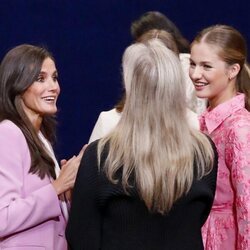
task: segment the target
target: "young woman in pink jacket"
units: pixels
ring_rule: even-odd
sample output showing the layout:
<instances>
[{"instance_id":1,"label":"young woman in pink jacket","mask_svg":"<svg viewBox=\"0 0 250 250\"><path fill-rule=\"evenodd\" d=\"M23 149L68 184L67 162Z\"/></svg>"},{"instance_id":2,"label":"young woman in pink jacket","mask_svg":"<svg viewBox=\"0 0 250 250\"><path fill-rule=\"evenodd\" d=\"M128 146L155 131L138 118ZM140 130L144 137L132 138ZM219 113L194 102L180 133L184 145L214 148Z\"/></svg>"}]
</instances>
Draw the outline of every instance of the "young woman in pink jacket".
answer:
<instances>
[{"instance_id":1,"label":"young woman in pink jacket","mask_svg":"<svg viewBox=\"0 0 250 250\"><path fill-rule=\"evenodd\" d=\"M225 25L215 25L202 30L193 41L191 48L190 76L194 83L196 91L198 97L208 99L209 107L200 117L200 126L202 131L210 135L217 147L219 158L217 186L213 206L207 221L203 228L203 236L204 246L206 250L246 250L250 249L250 112L250 71L247 65L247 47L244 37L235 28Z\"/></svg>"}]
</instances>

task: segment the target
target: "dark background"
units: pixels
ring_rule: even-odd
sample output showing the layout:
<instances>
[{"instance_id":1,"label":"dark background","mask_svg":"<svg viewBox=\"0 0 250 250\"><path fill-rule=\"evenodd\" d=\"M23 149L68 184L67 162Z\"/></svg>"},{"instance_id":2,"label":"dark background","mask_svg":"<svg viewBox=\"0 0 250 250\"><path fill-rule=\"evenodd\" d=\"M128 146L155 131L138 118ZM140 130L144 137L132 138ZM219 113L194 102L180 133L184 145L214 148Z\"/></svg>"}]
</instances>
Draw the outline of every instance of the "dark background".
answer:
<instances>
[{"instance_id":1,"label":"dark background","mask_svg":"<svg viewBox=\"0 0 250 250\"><path fill-rule=\"evenodd\" d=\"M77 0L0 0L0 60L8 50L17 45L24 43L30 43L36 45L44 45L54 54L59 74L59 81L61 88L61 95L58 102L59 111L58 116L58 142L55 148L59 158L66 157L76 154L87 141L98 116L101 111L111 109L121 96L121 78L120 74L121 57L124 50L132 41L130 35L130 23L146 11L156 10L165 14L175 23L186 37L191 41L199 30L207 26L218 23L232 25L245 35L249 47L250 41L250 7L249 0L216 0L202 1L190 0Z\"/></svg>"}]
</instances>

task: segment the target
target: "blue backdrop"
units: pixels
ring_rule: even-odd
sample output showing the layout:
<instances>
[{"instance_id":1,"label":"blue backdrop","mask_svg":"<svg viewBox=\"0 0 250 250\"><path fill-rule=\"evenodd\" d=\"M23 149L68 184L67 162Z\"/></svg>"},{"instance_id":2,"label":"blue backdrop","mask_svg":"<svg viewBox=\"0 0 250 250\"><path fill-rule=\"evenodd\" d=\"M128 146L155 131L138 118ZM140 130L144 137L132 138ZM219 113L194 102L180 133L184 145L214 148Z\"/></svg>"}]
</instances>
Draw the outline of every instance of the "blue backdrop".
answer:
<instances>
[{"instance_id":1,"label":"blue backdrop","mask_svg":"<svg viewBox=\"0 0 250 250\"><path fill-rule=\"evenodd\" d=\"M207 1L185 0L77 0L0 0L0 59L11 48L22 43L28 43L47 46L54 55L56 60L61 88L61 94L58 104L59 109L58 118L58 142L55 148L59 158L68 157L77 153L88 140L93 127L100 112L112 108L119 98L121 90L120 64L123 51L131 43L130 30L131 22L146 11L157 10L167 15L190 41L199 30L209 25L220 23L231 25L240 30L245 36L249 45L250 39L250 33L249 0L211 0Z\"/></svg>"}]
</instances>

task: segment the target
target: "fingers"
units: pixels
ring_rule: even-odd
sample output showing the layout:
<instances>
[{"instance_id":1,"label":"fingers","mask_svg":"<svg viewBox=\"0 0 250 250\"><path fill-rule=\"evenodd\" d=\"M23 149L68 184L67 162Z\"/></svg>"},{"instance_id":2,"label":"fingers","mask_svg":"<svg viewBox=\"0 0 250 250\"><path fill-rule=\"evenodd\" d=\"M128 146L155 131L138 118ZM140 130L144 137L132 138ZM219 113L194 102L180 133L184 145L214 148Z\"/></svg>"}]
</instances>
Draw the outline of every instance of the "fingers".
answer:
<instances>
[{"instance_id":1,"label":"fingers","mask_svg":"<svg viewBox=\"0 0 250 250\"><path fill-rule=\"evenodd\" d=\"M61 166L65 165L66 163L71 161L75 158L81 159L84 153L84 152L86 149L88 145L89 144L85 144L79 152L77 156L75 156L75 155L70 158L69 160L63 159L60 161Z\"/></svg>"},{"instance_id":2,"label":"fingers","mask_svg":"<svg viewBox=\"0 0 250 250\"><path fill-rule=\"evenodd\" d=\"M67 201L71 202L72 194L72 189L69 189L69 190L65 192L65 196Z\"/></svg>"},{"instance_id":3,"label":"fingers","mask_svg":"<svg viewBox=\"0 0 250 250\"><path fill-rule=\"evenodd\" d=\"M67 162L67 160L66 159L62 159L60 162L61 166L65 165Z\"/></svg>"},{"instance_id":4,"label":"fingers","mask_svg":"<svg viewBox=\"0 0 250 250\"><path fill-rule=\"evenodd\" d=\"M69 160L63 159L60 161L61 165L61 171L59 176L54 185L58 193L59 192L60 193L68 190L71 188L73 188L76 177L80 163L82 157L84 152L88 145L89 144L85 144L77 156L72 156ZM70 193L66 195L70 196L68 197L68 201L69 200L71 196Z\"/></svg>"},{"instance_id":5,"label":"fingers","mask_svg":"<svg viewBox=\"0 0 250 250\"><path fill-rule=\"evenodd\" d=\"M85 150L86 150L86 149L88 145L89 144L85 144L82 148L77 156L78 157L82 158L83 155Z\"/></svg>"}]
</instances>

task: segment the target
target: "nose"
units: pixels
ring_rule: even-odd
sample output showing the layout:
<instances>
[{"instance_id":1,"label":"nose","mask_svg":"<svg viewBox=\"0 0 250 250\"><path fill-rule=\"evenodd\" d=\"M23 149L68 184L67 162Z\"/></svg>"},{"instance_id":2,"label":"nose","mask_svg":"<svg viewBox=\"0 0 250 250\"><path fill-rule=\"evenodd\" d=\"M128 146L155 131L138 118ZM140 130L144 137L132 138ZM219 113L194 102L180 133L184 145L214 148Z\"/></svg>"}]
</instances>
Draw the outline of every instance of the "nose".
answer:
<instances>
[{"instance_id":1,"label":"nose","mask_svg":"<svg viewBox=\"0 0 250 250\"><path fill-rule=\"evenodd\" d=\"M200 79L202 76L202 72L200 67L198 66L192 66L194 67L190 67L189 72L189 74L190 78L194 81Z\"/></svg>"},{"instance_id":2,"label":"nose","mask_svg":"<svg viewBox=\"0 0 250 250\"><path fill-rule=\"evenodd\" d=\"M59 92L60 90L59 84L57 80L56 81L52 78L50 78L49 83L49 90L51 91L55 91Z\"/></svg>"}]
</instances>

